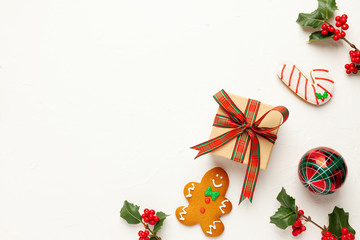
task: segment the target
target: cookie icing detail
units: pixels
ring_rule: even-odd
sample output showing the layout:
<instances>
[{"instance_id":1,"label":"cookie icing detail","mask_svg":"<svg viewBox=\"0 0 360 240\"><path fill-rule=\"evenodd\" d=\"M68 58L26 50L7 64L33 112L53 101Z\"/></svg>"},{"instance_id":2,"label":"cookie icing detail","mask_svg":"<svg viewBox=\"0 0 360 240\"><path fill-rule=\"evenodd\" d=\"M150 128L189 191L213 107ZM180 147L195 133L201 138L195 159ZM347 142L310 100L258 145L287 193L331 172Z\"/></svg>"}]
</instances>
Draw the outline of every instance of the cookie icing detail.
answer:
<instances>
[{"instance_id":1,"label":"cookie icing detail","mask_svg":"<svg viewBox=\"0 0 360 240\"><path fill-rule=\"evenodd\" d=\"M223 203L228 202L229 202L229 200L225 200L220 203L223 205L219 206L219 208L223 214L225 213L223 209L224 208L226 208L226 205Z\"/></svg>"},{"instance_id":2,"label":"cookie icing detail","mask_svg":"<svg viewBox=\"0 0 360 240\"><path fill-rule=\"evenodd\" d=\"M184 215L186 215L188 213L184 210L188 207L186 206L182 208L182 211L184 211L179 214L180 216L179 220L184 221L185 220L183 216Z\"/></svg>"},{"instance_id":3,"label":"cookie icing detail","mask_svg":"<svg viewBox=\"0 0 360 240\"><path fill-rule=\"evenodd\" d=\"M211 186L210 186L206 189L205 194L205 196L211 196L211 197L214 202L218 197L220 193L217 191L212 191Z\"/></svg>"},{"instance_id":4,"label":"cookie icing detail","mask_svg":"<svg viewBox=\"0 0 360 240\"><path fill-rule=\"evenodd\" d=\"M216 223L220 223L222 221L215 221L214 220L213 225L209 225L209 231L206 232L211 235L214 234L212 233L212 229L215 230L216 230Z\"/></svg>"},{"instance_id":5,"label":"cookie icing detail","mask_svg":"<svg viewBox=\"0 0 360 240\"><path fill-rule=\"evenodd\" d=\"M334 82L329 75L329 71L325 69L314 69L310 71L310 76L309 78L299 70L297 66L292 64L284 64L278 72L278 76L283 83L295 94L307 102L314 105L321 105L329 101L333 97L334 87Z\"/></svg>"},{"instance_id":6,"label":"cookie icing detail","mask_svg":"<svg viewBox=\"0 0 360 240\"><path fill-rule=\"evenodd\" d=\"M218 184L216 184L214 179L212 179L213 186L217 188L222 187L222 183Z\"/></svg>"},{"instance_id":7,"label":"cookie icing detail","mask_svg":"<svg viewBox=\"0 0 360 240\"><path fill-rule=\"evenodd\" d=\"M191 190L192 192L195 188L194 182L193 184L192 182L192 187L189 187L188 189L188 193L185 197L187 198L192 197Z\"/></svg>"}]
</instances>

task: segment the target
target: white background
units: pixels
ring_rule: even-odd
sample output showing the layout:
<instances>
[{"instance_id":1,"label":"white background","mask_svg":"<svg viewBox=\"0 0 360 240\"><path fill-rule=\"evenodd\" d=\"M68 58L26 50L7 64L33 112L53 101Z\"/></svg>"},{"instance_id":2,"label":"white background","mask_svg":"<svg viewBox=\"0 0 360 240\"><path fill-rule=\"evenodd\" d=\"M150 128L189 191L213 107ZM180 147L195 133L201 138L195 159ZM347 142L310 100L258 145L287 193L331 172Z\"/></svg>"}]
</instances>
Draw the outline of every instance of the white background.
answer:
<instances>
[{"instance_id":1,"label":"white background","mask_svg":"<svg viewBox=\"0 0 360 240\"><path fill-rule=\"evenodd\" d=\"M159 234L163 240L206 239L199 226L187 227L180 224L174 216L175 208L187 203L182 193L184 184L191 181L199 181L205 172L215 166L222 166L228 173L231 181L227 196L234 204L233 212L222 218L227 230L217 239L291 239L291 229L284 231L269 223L269 218L279 206L275 198L283 185L296 199L298 205L320 225L327 225L327 215L336 205L350 212L350 224L360 232L359 197L360 170L358 141L360 132L359 121L359 105L360 77L345 75L344 63L349 62L349 47L343 42L307 43L309 30L304 30L295 22L299 12L310 12L317 8L316 0L266 0L254 1L232 0L225 1L213 0L31 0L0 0L0 240L136 239L141 225L129 225L119 217L119 211L125 199L140 205L171 214ZM256 99L272 105L286 105L290 111L290 119L281 127L267 170L260 173L253 203L246 202L237 206L246 166L209 155L193 160L197 152L188 148L207 139L217 106L211 96L223 88L228 92ZM343 187L335 194L328 196L314 196L302 186L296 173L299 158L309 149L318 146L332 147L342 154L348 165L348 178ZM318 67L329 68L336 82L334 99L322 107L314 107L298 99L276 78L276 71L280 64L289 61L295 63L305 71ZM355 43L360 43L360 3L355 0L345 0L338 3L339 14L347 13L349 17L348 38ZM321 239L320 230L308 223L308 230L297 239Z\"/></svg>"}]
</instances>

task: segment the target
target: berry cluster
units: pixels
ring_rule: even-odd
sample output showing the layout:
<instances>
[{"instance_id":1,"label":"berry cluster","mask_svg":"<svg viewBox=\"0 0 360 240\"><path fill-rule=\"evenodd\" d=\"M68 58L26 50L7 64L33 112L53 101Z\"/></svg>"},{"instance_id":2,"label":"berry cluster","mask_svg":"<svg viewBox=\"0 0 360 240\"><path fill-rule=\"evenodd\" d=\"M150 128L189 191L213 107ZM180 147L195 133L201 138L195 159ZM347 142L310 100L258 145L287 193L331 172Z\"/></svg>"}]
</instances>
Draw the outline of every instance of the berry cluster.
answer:
<instances>
[{"instance_id":1,"label":"berry cluster","mask_svg":"<svg viewBox=\"0 0 360 240\"><path fill-rule=\"evenodd\" d=\"M360 51L356 50L356 51L351 50L349 53L351 59L351 63L345 65L347 75L348 74L352 73L357 74L358 72L359 67L360 69Z\"/></svg>"},{"instance_id":2,"label":"berry cluster","mask_svg":"<svg viewBox=\"0 0 360 240\"><path fill-rule=\"evenodd\" d=\"M354 240L355 238L354 234L350 233L346 227L343 227L341 230L342 233L341 240ZM335 236L334 237L330 231L326 231L322 233L322 237L321 240L336 240L337 238Z\"/></svg>"},{"instance_id":3,"label":"berry cluster","mask_svg":"<svg viewBox=\"0 0 360 240\"><path fill-rule=\"evenodd\" d=\"M146 208L145 210L144 208L144 213L142 215L143 220L145 223L149 223L150 225L154 225L159 221L159 217L155 215L155 211L152 209L150 210Z\"/></svg>"},{"instance_id":4,"label":"berry cluster","mask_svg":"<svg viewBox=\"0 0 360 240\"><path fill-rule=\"evenodd\" d=\"M350 233L346 227L343 227L341 230L342 234L341 239L344 240L354 240L355 238L354 234Z\"/></svg>"},{"instance_id":5,"label":"berry cluster","mask_svg":"<svg viewBox=\"0 0 360 240\"><path fill-rule=\"evenodd\" d=\"M336 41L345 37L346 35L346 33L344 31L348 29L349 27L350 26L346 23L347 21L348 16L345 14L341 15L343 16L336 16L335 21L336 19L336 23L335 25L343 30L345 30L343 31L338 30L340 29L335 29L333 26L325 24L325 22L321 27L322 29L321 34L325 36L329 35L333 35L333 40Z\"/></svg>"},{"instance_id":6,"label":"berry cluster","mask_svg":"<svg viewBox=\"0 0 360 240\"><path fill-rule=\"evenodd\" d=\"M139 231L138 233L139 237L140 235L139 240L149 240L149 236L148 238L149 234L149 231L145 230L146 231Z\"/></svg>"},{"instance_id":7,"label":"berry cluster","mask_svg":"<svg viewBox=\"0 0 360 240\"><path fill-rule=\"evenodd\" d=\"M306 230L306 228L302 223L301 218L300 220L301 216L305 213L304 212L303 210L299 210L297 216L297 218L293 226L292 227L293 230L292 233L293 236L297 236L302 233L302 232Z\"/></svg>"}]
</instances>

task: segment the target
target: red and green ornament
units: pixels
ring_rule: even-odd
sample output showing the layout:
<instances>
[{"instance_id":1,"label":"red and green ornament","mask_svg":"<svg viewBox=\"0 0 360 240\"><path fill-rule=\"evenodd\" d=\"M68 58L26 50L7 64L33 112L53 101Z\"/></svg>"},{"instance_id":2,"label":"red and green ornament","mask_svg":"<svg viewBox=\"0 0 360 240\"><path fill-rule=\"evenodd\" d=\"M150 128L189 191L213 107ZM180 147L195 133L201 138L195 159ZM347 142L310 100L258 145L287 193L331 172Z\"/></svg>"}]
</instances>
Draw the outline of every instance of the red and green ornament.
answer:
<instances>
[{"instance_id":1,"label":"red and green ornament","mask_svg":"<svg viewBox=\"0 0 360 240\"><path fill-rule=\"evenodd\" d=\"M299 164L298 169L298 173L300 180L305 187L311 191L315 193L327 195L333 193L341 187L345 181L347 174L347 166L342 156L336 151L330 148L326 147L318 147L310 150L305 153L302 157Z\"/></svg>"}]
</instances>

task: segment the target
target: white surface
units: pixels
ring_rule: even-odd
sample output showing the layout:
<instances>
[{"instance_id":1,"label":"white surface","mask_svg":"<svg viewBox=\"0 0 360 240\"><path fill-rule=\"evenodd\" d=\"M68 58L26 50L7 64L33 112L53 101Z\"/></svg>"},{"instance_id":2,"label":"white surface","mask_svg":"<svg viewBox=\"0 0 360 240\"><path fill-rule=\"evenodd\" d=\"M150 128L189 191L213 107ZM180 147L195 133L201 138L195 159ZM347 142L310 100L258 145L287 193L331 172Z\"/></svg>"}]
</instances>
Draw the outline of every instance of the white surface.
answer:
<instances>
[{"instance_id":1,"label":"white surface","mask_svg":"<svg viewBox=\"0 0 360 240\"><path fill-rule=\"evenodd\" d=\"M64 0L0 1L0 214L0 239L8 240L117 239L136 239L141 226L130 226L118 216L124 199L171 214L159 234L164 239L206 239L198 226L186 227L180 224L173 215L176 207L186 203L182 193L183 187L188 181L199 181L206 171L215 166L222 166L228 173L231 181L227 196L234 204L233 211L222 219L226 227L224 234L217 239L291 239L291 230L283 231L269 223L269 218L279 206L275 198L283 185L297 200L297 204L322 225L327 224L327 214L337 205L350 211L350 224L360 232L359 197L360 170L358 141L360 132L359 121L359 105L360 77L347 77L343 65L350 60L348 56L349 47L343 43L307 44L308 33L295 22L299 12L311 12L318 6L315 0L290 1L284 0L241 1L189 0L177 1L169 0ZM286 105L290 111L289 121L280 129L268 169L260 173L253 204L246 202L237 206L246 166L208 155L193 161L196 152L188 148L207 139L217 106L211 95L223 88L228 92L257 99L273 105ZM296 173L298 161L304 152L315 146L329 146L340 152L347 161L349 172L347 181L340 191L330 196L313 196L301 185ZM278 65L285 61L290 61L302 66L303 71L322 66L330 69L336 81L334 98L323 107L314 107L301 101L286 88L276 76ZM359 2L354 0L339 1L340 14L348 13L350 28L347 32L350 40L359 43L360 34ZM308 230L297 239L320 239L320 231L314 226L308 225Z\"/></svg>"}]
</instances>

